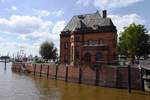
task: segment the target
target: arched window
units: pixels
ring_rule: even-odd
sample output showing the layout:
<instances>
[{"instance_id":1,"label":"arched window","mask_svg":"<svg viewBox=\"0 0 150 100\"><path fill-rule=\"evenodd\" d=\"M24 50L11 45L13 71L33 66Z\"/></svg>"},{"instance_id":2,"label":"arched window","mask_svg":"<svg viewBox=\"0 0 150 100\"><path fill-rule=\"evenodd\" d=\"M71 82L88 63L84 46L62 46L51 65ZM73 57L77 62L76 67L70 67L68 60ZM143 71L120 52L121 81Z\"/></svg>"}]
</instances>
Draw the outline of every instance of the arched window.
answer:
<instances>
[{"instance_id":1,"label":"arched window","mask_svg":"<svg viewBox=\"0 0 150 100\"><path fill-rule=\"evenodd\" d=\"M79 46L76 46L75 49L75 55L76 59L79 59L79 53L80 55Z\"/></svg>"},{"instance_id":2,"label":"arched window","mask_svg":"<svg viewBox=\"0 0 150 100\"><path fill-rule=\"evenodd\" d=\"M71 52L72 56L71 57L71 61L73 61L73 54L74 50L73 52L73 46L71 46Z\"/></svg>"},{"instance_id":3,"label":"arched window","mask_svg":"<svg viewBox=\"0 0 150 100\"><path fill-rule=\"evenodd\" d=\"M95 57L96 61L97 62L102 60L102 54L99 52L97 52Z\"/></svg>"},{"instance_id":4,"label":"arched window","mask_svg":"<svg viewBox=\"0 0 150 100\"><path fill-rule=\"evenodd\" d=\"M64 63L68 63L68 57L66 53L64 56Z\"/></svg>"},{"instance_id":5,"label":"arched window","mask_svg":"<svg viewBox=\"0 0 150 100\"><path fill-rule=\"evenodd\" d=\"M64 48L67 49L68 47L68 42L65 42L64 44Z\"/></svg>"},{"instance_id":6,"label":"arched window","mask_svg":"<svg viewBox=\"0 0 150 100\"><path fill-rule=\"evenodd\" d=\"M91 62L91 54L90 53L86 53L84 56L84 61L86 64L90 64Z\"/></svg>"}]
</instances>

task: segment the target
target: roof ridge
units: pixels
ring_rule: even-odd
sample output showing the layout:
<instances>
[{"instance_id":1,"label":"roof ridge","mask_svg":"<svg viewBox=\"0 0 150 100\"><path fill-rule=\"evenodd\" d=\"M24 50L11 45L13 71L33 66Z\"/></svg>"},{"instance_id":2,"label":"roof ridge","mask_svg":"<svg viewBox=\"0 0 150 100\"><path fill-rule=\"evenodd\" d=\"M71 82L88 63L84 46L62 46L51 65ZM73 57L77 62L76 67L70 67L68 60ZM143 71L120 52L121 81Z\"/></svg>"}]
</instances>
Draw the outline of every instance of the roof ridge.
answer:
<instances>
[{"instance_id":1,"label":"roof ridge","mask_svg":"<svg viewBox=\"0 0 150 100\"><path fill-rule=\"evenodd\" d=\"M88 15L99 14L100 16L100 13L97 9L97 11L92 13L88 13L76 15L72 16L74 17L83 16L81 15L85 16Z\"/></svg>"}]
</instances>

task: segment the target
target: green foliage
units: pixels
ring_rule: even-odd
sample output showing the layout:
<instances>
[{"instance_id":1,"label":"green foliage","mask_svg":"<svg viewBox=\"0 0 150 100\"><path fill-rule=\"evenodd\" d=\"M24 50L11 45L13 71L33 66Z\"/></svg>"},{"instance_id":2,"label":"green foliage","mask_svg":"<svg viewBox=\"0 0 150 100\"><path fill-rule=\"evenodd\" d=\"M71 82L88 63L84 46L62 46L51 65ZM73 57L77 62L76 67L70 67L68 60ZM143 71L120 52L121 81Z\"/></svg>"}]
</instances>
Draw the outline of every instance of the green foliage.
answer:
<instances>
[{"instance_id":1,"label":"green foliage","mask_svg":"<svg viewBox=\"0 0 150 100\"><path fill-rule=\"evenodd\" d=\"M55 61L55 64L58 65L60 64L60 57L58 55Z\"/></svg>"},{"instance_id":2,"label":"green foliage","mask_svg":"<svg viewBox=\"0 0 150 100\"><path fill-rule=\"evenodd\" d=\"M44 63L44 62L40 60L37 60L33 63Z\"/></svg>"},{"instance_id":3,"label":"green foliage","mask_svg":"<svg viewBox=\"0 0 150 100\"><path fill-rule=\"evenodd\" d=\"M148 32L144 25L137 25L133 23L134 24L131 24L127 27L125 27L123 32L121 33L121 37L119 39L119 43L118 48L120 52L120 54L128 55L129 56L144 56L148 54L149 52L148 53L149 49L148 51L149 46L148 43L149 35L145 33L147 33Z\"/></svg>"},{"instance_id":4,"label":"green foliage","mask_svg":"<svg viewBox=\"0 0 150 100\"><path fill-rule=\"evenodd\" d=\"M46 41L42 43L40 47L40 51L39 52L43 59L47 60L45 61L52 60L55 62L56 58L57 60L57 54L58 56L57 52L57 48L55 48L53 43L51 42Z\"/></svg>"}]
</instances>

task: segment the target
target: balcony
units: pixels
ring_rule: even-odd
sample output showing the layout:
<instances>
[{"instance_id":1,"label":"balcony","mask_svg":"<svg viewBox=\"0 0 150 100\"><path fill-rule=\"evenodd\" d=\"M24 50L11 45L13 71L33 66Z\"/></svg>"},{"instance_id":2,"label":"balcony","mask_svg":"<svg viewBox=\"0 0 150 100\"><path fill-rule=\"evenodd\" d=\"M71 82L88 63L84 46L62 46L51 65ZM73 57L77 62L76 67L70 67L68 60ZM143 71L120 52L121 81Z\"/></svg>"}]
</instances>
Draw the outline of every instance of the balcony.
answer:
<instances>
[{"instance_id":1,"label":"balcony","mask_svg":"<svg viewBox=\"0 0 150 100\"><path fill-rule=\"evenodd\" d=\"M85 47L104 47L108 45L105 43L98 43L95 41L91 41L87 42L84 42L83 45Z\"/></svg>"}]
</instances>

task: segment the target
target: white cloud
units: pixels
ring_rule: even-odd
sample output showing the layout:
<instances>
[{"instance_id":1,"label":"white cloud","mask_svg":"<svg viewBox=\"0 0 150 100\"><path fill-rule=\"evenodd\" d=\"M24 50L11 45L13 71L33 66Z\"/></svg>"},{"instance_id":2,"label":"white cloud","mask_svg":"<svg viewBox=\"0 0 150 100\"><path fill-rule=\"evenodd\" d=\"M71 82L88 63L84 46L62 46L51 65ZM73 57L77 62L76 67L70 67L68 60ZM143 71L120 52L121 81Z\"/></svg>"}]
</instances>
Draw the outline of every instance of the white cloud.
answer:
<instances>
[{"instance_id":1,"label":"white cloud","mask_svg":"<svg viewBox=\"0 0 150 100\"><path fill-rule=\"evenodd\" d=\"M50 15L50 12L46 10L42 10L32 9L36 16L37 14L39 17L48 16Z\"/></svg>"},{"instance_id":2,"label":"white cloud","mask_svg":"<svg viewBox=\"0 0 150 100\"><path fill-rule=\"evenodd\" d=\"M51 34L48 32L37 32L39 31L28 34L22 34L18 36L18 39L21 40L26 41L27 40L36 42L39 41L37 42L43 41L47 38L51 37L49 35Z\"/></svg>"},{"instance_id":3,"label":"white cloud","mask_svg":"<svg viewBox=\"0 0 150 100\"><path fill-rule=\"evenodd\" d=\"M77 0L76 4L83 4L81 5L85 6L89 5L91 1L89 0Z\"/></svg>"},{"instance_id":4,"label":"white cloud","mask_svg":"<svg viewBox=\"0 0 150 100\"><path fill-rule=\"evenodd\" d=\"M26 16L12 15L11 17L7 19L5 18L0 18L0 32L4 34L9 36L10 34L10 39L12 35L17 36L15 41L14 39L13 41L14 42L9 42L9 40L8 40L3 41L3 38L0 38L1 44L0 42L0 47L2 47L1 51L0 49L0 53L3 52L7 53L8 52L13 53L17 52L18 49L16 49L20 47L18 46L22 46L26 48L26 53L29 54L30 54L32 51L34 55L39 53L39 47L42 42L45 41L45 40L54 42L55 46L59 49L59 36L60 30L61 32L65 25L65 21L59 21L55 23L54 23L50 21L46 21L38 17L34 16ZM14 37L12 38L13 40L14 38Z\"/></svg>"},{"instance_id":5,"label":"white cloud","mask_svg":"<svg viewBox=\"0 0 150 100\"><path fill-rule=\"evenodd\" d=\"M38 54L39 46L38 45L32 44L32 45L25 43L10 42L6 42L4 43L0 43L0 47L2 47L4 48L1 48L0 53L0 55L5 55L10 54L11 57L14 53L15 57L19 51L22 50L23 50L22 53L25 54L30 55L31 54L35 56L36 55L40 55Z\"/></svg>"},{"instance_id":6,"label":"white cloud","mask_svg":"<svg viewBox=\"0 0 150 100\"><path fill-rule=\"evenodd\" d=\"M47 30L41 31L35 31L29 34L23 34L19 35L18 39L25 40L38 40L42 41L47 40L53 41L54 40L58 40L59 39L59 35L61 31L62 31L65 26L65 21L59 21L57 22L53 25L53 26L51 31L45 31ZM46 29L49 27L44 28Z\"/></svg>"},{"instance_id":7,"label":"white cloud","mask_svg":"<svg viewBox=\"0 0 150 100\"><path fill-rule=\"evenodd\" d=\"M49 32L45 32L47 31L40 32L36 31L31 33L32 34L23 34L19 35L18 39L23 40L34 40L39 43L36 44L39 44L46 40L49 41L50 41L54 42L57 47L59 48L59 35L61 31L62 31L65 26L65 21L59 21L57 22L53 25L53 26L52 30Z\"/></svg>"},{"instance_id":8,"label":"white cloud","mask_svg":"<svg viewBox=\"0 0 150 100\"><path fill-rule=\"evenodd\" d=\"M17 11L19 9L17 7L13 5L14 6L8 7L10 8L5 8L6 11L11 11L9 12L13 11Z\"/></svg>"},{"instance_id":9,"label":"white cloud","mask_svg":"<svg viewBox=\"0 0 150 100\"><path fill-rule=\"evenodd\" d=\"M61 33L59 32L62 31L65 26L65 21L59 21L57 22L56 22L53 28L52 33L57 34Z\"/></svg>"},{"instance_id":10,"label":"white cloud","mask_svg":"<svg viewBox=\"0 0 150 100\"><path fill-rule=\"evenodd\" d=\"M82 6L87 6L92 4L93 6L103 9L109 9L114 8L125 7L132 4L143 1L144 0L79 0L75 3L80 4L84 5Z\"/></svg>"},{"instance_id":11,"label":"white cloud","mask_svg":"<svg viewBox=\"0 0 150 100\"><path fill-rule=\"evenodd\" d=\"M14 33L26 34L31 33L38 30L40 31L41 30L45 30L45 28L47 28L51 26L52 26L52 22L48 21L44 21L41 19L37 17L33 16L25 16L13 15L9 18L10 19L0 18L0 30L1 32Z\"/></svg>"},{"instance_id":12,"label":"white cloud","mask_svg":"<svg viewBox=\"0 0 150 100\"><path fill-rule=\"evenodd\" d=\"M53 11L51 12L46 10L42 10L34 9L35 8L32 9L36 16L37 14L38 17L51 16L58 16L56 17L61 16L65 13L61 10L55 11Z\"/></svg>"},{"instance_id":13,"label":"white cloud","mask_svg":"<svg viewBox=\"0 0 150 100\"><path fill-rule=\"evenodd\" d=\"M0 42L4 41L4 40L1 36L0 38Z\"/></svg>"},{"instance_id":14,"label":"white cloud","mask_svg":"<svg viewBox=\"0 0 150 100\"><path fill-rule=\"evenodd\" d=\"M132 23L141 24L145 24L145 20L141 18L142 17L136 14L129 14L127 15L111 15L107 16L110 17L115 25L116 25L118 32L119 33L124 30L122 29Z\"/></svg>"},{"instance_id":15,"label":"white cloud","mask_svg":"<svg viewBox=\"0 0 150 100\"><path fill-rule=\"evenodd\" d=\"M5 2L7 0L0 0L0 2Z\"/></svg>"},{"instance_id":16,"label":"white cloud","mask_svg":"<svg viewBox=\"0 0 150 100\"><path fill-rule=\"evenodd\" d=\"M55 12L52 12L52 14L57 16L61 16L65 13L61 10L59 10Z\"/></svg>"},{"instance_id":17,"label":"white cloud","mask_svg":"<svg viewBox=\"0 0 150 100\"><path fill-rule=\"evenodd\" d=\"M12 6L11 9L13 10L17 10L17 7L16 6Z\"/></svg>"}]
</instances>

